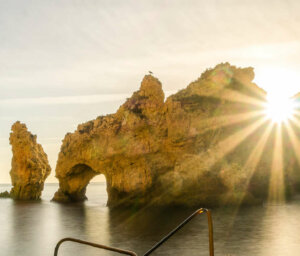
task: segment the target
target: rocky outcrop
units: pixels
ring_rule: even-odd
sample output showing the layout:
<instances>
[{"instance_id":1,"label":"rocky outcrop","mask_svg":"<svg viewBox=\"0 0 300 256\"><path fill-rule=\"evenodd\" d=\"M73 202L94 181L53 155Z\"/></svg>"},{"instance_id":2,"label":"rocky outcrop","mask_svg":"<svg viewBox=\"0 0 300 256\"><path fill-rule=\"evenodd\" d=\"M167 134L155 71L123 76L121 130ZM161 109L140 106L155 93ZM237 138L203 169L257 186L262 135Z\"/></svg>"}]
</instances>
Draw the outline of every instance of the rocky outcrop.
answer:
<instances>
[{"instance_id":1,"label":"rocky outcrop","mask_svg":"<svg viewBox=\"0 0 300 256\"><path fill-rule=\"evenodd\" d=\"M20 200L36 200L40 198L44 185L45 180L50 173L51 170L48 161L47 156L43 149L41 145L37 143L37 139L36 135L32 135L27 129L26 125L21 123L18 121L12 125L12 131L10 134L10 143L12 146L12 151L13 155L12 162L12 168L10 172L12 184L12 188L10 194L13 199Z\"/></svg>"},{"instance_id":2,"label":"rocky outcrop","mask_svg":"<svg viewBox=\"0 0 300 256\"><path fill-rule=\"evenodd\" d=\"M5 192L0 192L0 198L10 198L10 193L7 191L3 191Z\"/></svg>"},{"instance_id":3,"label":"rocky outcrop","mask_svg":"<svg viewBox=\"0 0 300 256\"><path fill-rule=\"evenodd\" d=\"M59 155L56 168L56 173L60 186L53 199L62 202L84 200L86 188L89 182L95 175L104 174L107 181L108 205L113 206L124 204L132 205L143 204L164 205L168 204L185 205L208 205L254 203L267 197L272 153L257 154L261 151L257 144L262 141L262 135L271 122L264 118L263 109L266 93L252 82L254 75L253 68L237 68L226 63L208 70L186 88L171 96L165 102L162 86L159 80L151 75L145 76L138 91L122 105L115 114L99 117L94 120L78 125L76 132L66 134ZM274 128L268 135L263 148L271 150L273 146Z\"/></svg>"}]
</instances>

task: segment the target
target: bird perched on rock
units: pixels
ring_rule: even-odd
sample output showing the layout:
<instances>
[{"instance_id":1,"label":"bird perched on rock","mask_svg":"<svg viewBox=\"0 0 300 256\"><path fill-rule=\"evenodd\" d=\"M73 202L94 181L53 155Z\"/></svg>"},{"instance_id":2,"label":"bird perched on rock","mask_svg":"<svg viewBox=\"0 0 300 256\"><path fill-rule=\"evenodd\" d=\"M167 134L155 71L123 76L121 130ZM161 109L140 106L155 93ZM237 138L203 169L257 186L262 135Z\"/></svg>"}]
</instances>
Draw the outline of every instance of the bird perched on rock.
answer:
<instances>
[{"instance_id":1,"label":"bird perched on rock","mask_svg":"<svg viewBox=\"0 0 300 256\"><path fill-rule=\"evenodd\" d=\"M152 71L148 71L151 76L153 73Z\"/></svg>"}]
</instances>

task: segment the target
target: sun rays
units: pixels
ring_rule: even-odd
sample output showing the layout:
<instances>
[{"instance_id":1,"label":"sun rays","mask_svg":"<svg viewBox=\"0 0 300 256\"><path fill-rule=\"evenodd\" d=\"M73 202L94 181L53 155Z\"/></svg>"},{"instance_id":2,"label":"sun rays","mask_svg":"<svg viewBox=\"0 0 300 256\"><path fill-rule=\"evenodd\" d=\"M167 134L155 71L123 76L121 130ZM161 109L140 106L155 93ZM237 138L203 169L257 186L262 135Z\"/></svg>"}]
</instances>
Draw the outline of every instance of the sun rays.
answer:
<instances>
[{"instance_id":1,"label":"sun rays","mask_svg":"<svg viewBox=\"0 0 300 256\"><path fill-rule=\"evenodd\" d=\"M271 203L281 203L285 201L285 196L284 171L283 151L282 130L282 124L278 124L276 127L275 141L273 155L271 170L270 177L269 189L268 202Z\"/></svg>"},{"instance_id":2,"label":"sun rays","mask_svg":"<svg viewBox=\"0 0 300 256\"><path fill-rule=\"evenodd\" d=\"M277 95L270 96L268 97L268 101L265 108L265 112L266 116L274 122L277 123L287 122L288 120L292 118L295 113L295 103L289 98L279 97L281 96L277 94Z\"/></svg>"},{"instance_id":3,"label":"sun rays","mask_svg":"<svg viewBox=\"0 0 300 256\"><path fill-rule=\"evenodd\" d=\"M228 90L221 98L230 102L237 102L247 104L254 106L255 111L248 111L237 114L227 115L219 115L221 116L201 120L205 127L201 128L202 133L208 131L234 125L238 125L243 122L249 122L249 124L237 130L227 137L220 141L208 150L207 164L211 167L220 160L235 150L253 134L258 134L256 145L254 145L242 167L242 172L246 173L247 177L238 205L242 204L247 192L252 178L255 174L259 163L267 153L271 159L269 164L264 171L265 175L269 177L269 183L266 189L268 203L280 203L284 202L286 197L285 193L286 189L285 184L285 170L284 147L285 142L282 135L286 133L290 141L298 163L300 166L300 141L297 136L292 125L300 127L300 122L296 117L300 117L300 113L297 109L296 101L289 98L280 97L280 94L267 96L265 101L246 95L242 96L240 92L234 93ZM274 146L266 147L267 143Z\"/></svg>"}]
</instances>

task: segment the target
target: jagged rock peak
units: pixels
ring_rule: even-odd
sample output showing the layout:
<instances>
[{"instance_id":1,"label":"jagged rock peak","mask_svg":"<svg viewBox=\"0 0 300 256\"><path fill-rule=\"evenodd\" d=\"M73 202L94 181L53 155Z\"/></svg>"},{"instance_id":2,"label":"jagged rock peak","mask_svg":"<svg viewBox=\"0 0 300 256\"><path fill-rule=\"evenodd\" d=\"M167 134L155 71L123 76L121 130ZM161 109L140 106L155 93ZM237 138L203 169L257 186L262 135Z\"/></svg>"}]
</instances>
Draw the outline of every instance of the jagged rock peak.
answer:
<instances>
[{"instance_id":1,"label":"jagged rock peak","mask_svg":"<svg viewBox=\"0 0 300 256\"><path fill-rule=\"evenodd\" d=\"M253 81L253 80L255 76L253 67L240 68L232 65L229 65L231 64L227 62L225 63L221 63L212 68L207 69L206 71L202 73L200 78L203 79L215 79L221 77L219 76L225 77L229 79L233 77L239 78L238 77L242 80L248 81L249 82Z\"/></svg>"},{"instance_id":2,"label":"jagged rock peak","mask_svg":"<svg viewBox=\"0 0 300 256\"><path fill-rule=\"evenodd\" d=\"M136 114L143 118L146 117L152 119L156 119L157 114L161 111L164 104L164 94L161 83L158 79L151 75L145 75L141 83L140 89L138 91L134 92L132 96L121 106L117 114L124 115L124 111L126 112L128 111L132 113Z\"/></svg>"},{"instance_id":3,"label":"jagged rock peak","mask_svg":"<svg viewBox=\"0 0 300 256\"><path fill-rule=\"evenodd\" d=\"M163 102L164 98L164 92L163 92L161 83L158 79L151 75L145 75L142 81L140 88L140 93L139 91L140 96L142 96L150 98L155 99L158 101Z\"/></svg>"},{"instance_id":4,"label":"jagged rock peak","mask_svg":"<svg viewBox=\"0 0 300 256\"><path fill-rule=\"evenodd\" d=\"M235 92L242 94L258 100L265 101L266 99L266 92L261 88L256 85L253 81L255 76L253 67L240 68L232 65L228 63L222 63L217 65L213 68L208 69L202 73L200 77L196 80L189 84L188 87L169 97L175 100L189 96L196 95L200 96L209 97L223 98Z\"/></svg>"},{"instance_id":5,"label":"jagged rock peak","mask_svg":"<svg viewBox=\"0 0 300 256\"><path fill-rule=\"evenodd\" d=\"M12 125L9 141L12 146L13 159L12 157L12 167L10 172L12 184L13 187L10 193L11 197L18 200L36 200L40 198L44 185L45 180L50 173L51 169L49 165L47 156L41 145L37 143L37 136L30 133L27 129L26 125L18 121Z\"/></svg>"}]
</instances>

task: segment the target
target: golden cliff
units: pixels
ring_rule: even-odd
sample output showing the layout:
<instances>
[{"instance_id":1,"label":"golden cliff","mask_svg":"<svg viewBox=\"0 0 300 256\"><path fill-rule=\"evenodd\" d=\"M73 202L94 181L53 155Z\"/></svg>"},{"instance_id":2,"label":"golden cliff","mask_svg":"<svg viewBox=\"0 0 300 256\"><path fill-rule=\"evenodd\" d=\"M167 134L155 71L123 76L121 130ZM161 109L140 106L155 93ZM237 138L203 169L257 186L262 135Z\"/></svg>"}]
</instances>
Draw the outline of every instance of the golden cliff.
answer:
<instances>
[{"instance_id":1,"label":"golden cliff","mask_svg":"<svg viewBox=\"0 0 300 256\"><path fill-rule=\"evenodd\" d=\"M272 162L272 151L275 128L270 128L270 133L263 147L266 153L257 148L264 132L270 125L270 121L264 118L263 109L266 93L252 82L254 75L253 68L237 68L226 63L204 72L199 79L191 83L188 87L169 97L164 102L164 95L160 81L152 75L145 76L138 91L121 106L117 112L79 125L75 132L66 134L59 155L56 168L56 173L60 186L53 199L63 202L84 200L87 185L94 176L104 173L107 183L108 205L113 206L122 204L133 205L145 204L160 205L212 205L250 203L257 202L268 196L268 184Z\"/></svg>"}]
</instances>

